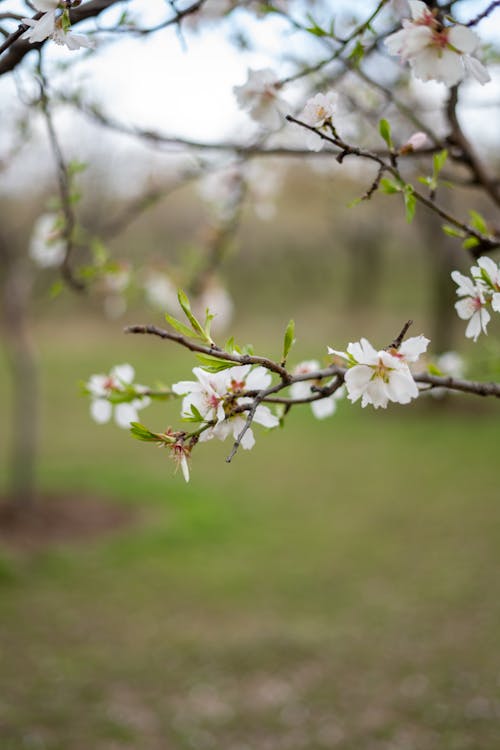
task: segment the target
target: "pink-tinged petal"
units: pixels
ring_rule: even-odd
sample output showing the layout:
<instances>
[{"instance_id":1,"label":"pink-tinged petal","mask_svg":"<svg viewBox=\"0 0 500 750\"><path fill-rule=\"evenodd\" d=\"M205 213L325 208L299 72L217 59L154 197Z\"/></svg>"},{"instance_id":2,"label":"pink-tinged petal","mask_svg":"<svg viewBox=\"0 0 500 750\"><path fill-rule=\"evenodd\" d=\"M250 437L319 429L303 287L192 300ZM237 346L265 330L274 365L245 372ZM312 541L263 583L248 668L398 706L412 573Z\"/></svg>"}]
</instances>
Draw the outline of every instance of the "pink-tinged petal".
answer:
<instances>
[{"instance_id":1,"label":"pink-tinged petal","mask_svg":"<svg viewBox=\"0 0 500 750\"><path fill-rule=\"evenodd\" d=\"M390 35L386 38L384 43L387 48L390 55L401 55L403 50L404 50L408 34L408 32L404 29L402 29Z\"/></svg>"},{"instance_id":2,"label":"pink-tinged petal","mask_svg":"<svg viewBox=\"0 0 500 750\"><path fill-rule=\"evenodd\" d=\"M414 26L410 29L407 32L405 44L400 54L404 60L408 60L417 56L432 54L431 46L433 41L432 30L427 26L422 25L420 26Z\"/></svg>"},{"instance_id":3,"label":"pink-tinged petal","mask_svg":"<svg viewBox=\"0 0 500 750\"><path fill-rule=\"evenodd\" d=\"M91 401L90 408L92 418L99 424L103 424L109 421L112 411L112 406L108 400L102 399L96 399Z\"/></svg>"},{"instance_id":4,"label":"pink-tinged petal","mask_svg":"<svg viewBox=\"0 0 500 750\"><path fill-rule=\"evenodd\" d=\"M190 476L189 467L187 459L185 455L182 455L180 462L181 469L183 474L183 476L186 482L189 482Z\"/></svg>"},{"instance_id":5,"label":"pink-tinged petal","mask_svg":"<svg viewBox=\"0 0 500 750\"><path fill-rule=\"evenodd\" d=\"M376 365L378 361L378 353L367 339L363 338L358 342L350 343L347 348L347 351L359 364Z\"/></svg>"},{"instance_id":6,"label":"pink-tinged petal","mask_svg":"<svg viewBox=\"0 0 500 750\"><path fill-rule=\"evenodd\" d=\"M500 272L499 267L494 260L487 256L482 256L477 260L478 266L478 270L477 275L480 275L481 270L483 270L489 278L492 283L495 284L500 282Z\"/></svg>"},{"instance_id":7,"label":"pink-tinged petal","mask_svg":"<svg viewBox=\"0 0 500 750\"><path fill-rule=\"evenodd\" d=\"M444 83L449 87L455 85L463 79L465 75L465 70L461 55L450 49L442 49L435 60L435 79Z\"/></svg>"},{"instance_id":8,"label":"pink-tinged petal","mask_svg":"<svg viewBox=\"0 0 500 750\"><path fill-rule=\"evenodd\" d=\"M497 292L492 295L491 304L493 310L497 312L500 312L500 292Z\"/></svg>"},{"instance_id":9,"label":"pink-tinged petal","mask_svg":"<svg viewBox=\"0 0 500 750\"><path fill-rule=\"evenodd\" d=\"M386 369L390 370L397 369L406 368L403 358L398 357L391 354L388 351L382 350L378 353L378 360Z\"/></svg>"},{"instance_id":10,"label":"pink-tinged petal","mask_svg":"<svg viewBox=\"0 0 500 750\"><path fill-rule=\"evenodd\" d=\"M476 296L477 291L475 283L468 277L462 274L458 271L451 272L451 276L453 280L458 286L457 290L457 295L462 296L468 295L472 297Z\"/></svg>"},{"instance_id":11,"label":"pink-tinged petal","mask_svg":"<svg viewBox=\"0 0 500 750\"><path fill-rule=\"evenodd\" d=\"M116 405L114 415L116 424L123 429L128 429L131 422L136 422L138 419L137 411L131 403L124 403Z\"/></svg>"},{"instance_id":12,"label":"pink-tinged petal","mask_svg":"<svg viewBox=\"0 0 500 750\"><path fill-rule=\"evenodd\" d=\"M449 29L448 34L448 41L452 46L461 52L469 54L473 53L479 44L480 41L478 36L470 29L461 25L456 25Z\"/></svg>"},{"instance_id":13,"label":"pink-tinged petal","mask_svg":"<svg viewBox=\"0 0 500 750\"><path fill-rule=\"evenodd\" d=\"M256 409L253 421L265 427L269 428L273 428L279 426L279 419L272 413L268 407L260 405Z\"/></svg>"},{"instance_id":14,"label":"pink-tinged petal","mask_svg":"<svg viewBox=\"0 0 500 750\"><path fill-rule=\"evenodd\" d=\"M349 355L345 352L339 351L334 349L329 346L328 345L327 350L328 354L337 356L347 360L349 359Z\"/></svg>"},{"instance_id":15,"label":"pink-tinged petal","mask_svg":"<svg viewBox=\"0 0 500 750\"><path fill-rule=\"evenodd\" d=\"M357 365L348 370L345 376L345 383L347 390L349 400L353 403L359 399L368 386L373 376L373 370L371 367L364 365Z\"/></svg>"},{"instance_id":16,"label":"pink-tinged petal","mask_svg":"<svg viewBox=\"0 0 500 750\"><path fill-rule=\"evenodd\" d=\"M455 308L459 317L464 320L470 319L475 313L477 309L474 299L470 297L465 297L457 302L455 305Z\"/></svg>"},{"instance_id":17,"label":"pink-tinged petal","mask_svg":"<svg viewBox=\"0 0 500 750\"><path fill-rule=\"evenodd\" d=\"M55 11L51 11L44 14L37 22L32 19L23 19L23 23L32 27L22 35L22 39L26 39L32 43L37 43L43 41L48 38L54 33L55 27Z\"/></svg>"},{"instance_id":18,"label":"pink-tinged petal","mask_svg":"<svg viewBox=\"0 0 500 750\"><path fill-rule=\"evenodd\" d=\"M491 81L491 77L487 69L480 61L473 57L466 55L463 58L464 66L467 72L475 78L481 85L485 85L487 83Z\"/></svg>"},{"instance_id":19,"label":"pink-tinged petal","mask_svg":"<svg viewBox=\"0 0 500 750\"><path fill-rule=\"evenodd\" d=\"M135 373L134 368L129 364L125 363L125 364L114 366L110 372L111 377L115 378L123 384L125 385L129 385L133 382Z\"/></svg>"},{"instance_id":20,"label":"pink-tinged petal","mask_svg":"<svg viewBox=\"0 0 500 750\"><path fill-rule=\"evenodd\" d=\"M324 419L334 414L336 410L336 403L333 397L330 397L315 401L311 403L311 408L314 415L317 419Z\"/></svg>"},{"instance_id":21,"label":"pink-tinged petal","mask_svg":"<svg viewBox=\"0 0 500 750\"><path fill-rule=\"evenodd\" d=\"M196 381L180 381L170 386L173 392L178 395L184 395L193 392L199 392L202 387L200 383Z\"/></svg>"},{"instance_id":22,"label":"pink-tinged petal","mask_svg":"<svg viewBox=\"0 0 500 750\"><path fill-rule=\"evenodd\" d=\"M399 349L399 354L403 356L406 361L413 362L417 361L420 355L426 351L430 340L422 335L421 335L407 339L407 340L402 343Z\"/></svg>"},{"instance_id":23,"label":"pink-tinged petal","mask_svg":"<svg viewBox=\"0 0 500 750\"><path fill-rule=\"evenodd\" d=\"M395 371L391 373L389 380L386 386L387 395L391 401L403 404L409 403L414 398L418 397L418 388L408 369L407 371Z\"/></svg>"},{"instance_id":24,"label":"pink-tinged petal","mask_svg":"<svg viewBox=\"0 0 500 750\"><path fill-rule=\"evenodd\" d=\"M367 388L363 394L361 404L363 408L368 404L372 404L376 410L378 407L387 408L388 399L389 401L385 382L380 378L375 378L369 383Z\"/></svg>"},{"instance_id":25,"label":"pink-tinged petal","mask_svg":"<svg viewBox=\"0 0 500 750\"><path fill-rule=\"evenodd\" d=\"M422 20L429 11L427 4L421 0L409 0L408 4L409 4L411 15L414 20Z\"/></svg>"},{"instance_id":26,"label":"pink-tinged petal","mask_svg":"<svg viewBox=\"0 0 500 750\"><path fill-rule=\"evenodd\" d=\"M199 442L206 442L216 437L216 435L213 427L211 427L201 432L199 438Z\"/></svg>"},{"instance_id":27,"label":"pink-tinged petal","mask_svg":"<svg viewBox=\"0 0 500 750\"><path fill-rule=\"evenodd\" d=\"M268 387L271 383L272 378L269 372L265 368L261 367L257 367L249 373L246 379L246 390L262 390Z\"/></svg>"}]
</instances>

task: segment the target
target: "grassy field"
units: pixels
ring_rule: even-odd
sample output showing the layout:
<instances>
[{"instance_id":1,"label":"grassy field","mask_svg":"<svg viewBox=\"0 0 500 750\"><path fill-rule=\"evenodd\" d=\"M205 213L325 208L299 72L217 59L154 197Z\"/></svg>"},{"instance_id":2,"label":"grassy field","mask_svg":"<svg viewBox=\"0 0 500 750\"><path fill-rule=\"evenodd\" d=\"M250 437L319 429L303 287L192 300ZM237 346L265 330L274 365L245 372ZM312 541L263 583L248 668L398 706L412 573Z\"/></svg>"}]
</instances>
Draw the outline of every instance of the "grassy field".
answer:
<instances>
[{"instance_id":1,"label":"grassy field","mask_svg":"<svg viewBox=\"0 0 500 750\"><path fill-rule=\"evenodd\" d=\"M116 339L107 326L60 326L56 343L48 326L39 335L43 358L44 432L40 478L44 489L92 494L140 509L139 523L112 535L23 555L0 549L0 746L2 750L428 750L495 750L500 734L500 583L500 505L497 457L499 409L492 403L490 411L457 397L454 408L403 407L377 413L346 407L327 422L315 422L307 409L294 413L282 434L259 432L255 450L240 453L229 467L223 460L230 446L213 442L193 455L192 482L186 486L165 455L110 426L92 425L85 400L78 398L76 382L119 361L132 361L142 382L161 374L168 381L187 374L192 361L157 342ZM165 417L159 408L143 419L153 428L166 426Z\"/></svg>"}]
</instances>

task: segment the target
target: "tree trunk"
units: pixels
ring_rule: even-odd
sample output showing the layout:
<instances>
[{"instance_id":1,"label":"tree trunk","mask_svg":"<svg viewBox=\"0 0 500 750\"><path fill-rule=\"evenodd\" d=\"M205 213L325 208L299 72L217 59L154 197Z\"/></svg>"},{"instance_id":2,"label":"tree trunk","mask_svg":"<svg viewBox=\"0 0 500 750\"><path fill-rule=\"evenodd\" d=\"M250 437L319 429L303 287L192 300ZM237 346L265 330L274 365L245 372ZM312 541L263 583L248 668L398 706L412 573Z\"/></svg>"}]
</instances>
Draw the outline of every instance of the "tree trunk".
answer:
<instances>
[{"instance_id":1,"label":"tree trunk","mask_svg":"<svg viewBox=\"0 0 500 750\"><path fill-rule=\"evenodd\" d=\"M12 247L6 236L0 236L0 252L3 330L5 346L11 377L11 415L10 426L7 430L10 439L9 476L8 497L13 509L20 512L29 510L34 505L36 494L36 468L38 448L38 415L39 407L37 354L30 330L28 308L32 283L31 272L25 257L17 252L18 248Z\"/></svg>"}]
</instances>

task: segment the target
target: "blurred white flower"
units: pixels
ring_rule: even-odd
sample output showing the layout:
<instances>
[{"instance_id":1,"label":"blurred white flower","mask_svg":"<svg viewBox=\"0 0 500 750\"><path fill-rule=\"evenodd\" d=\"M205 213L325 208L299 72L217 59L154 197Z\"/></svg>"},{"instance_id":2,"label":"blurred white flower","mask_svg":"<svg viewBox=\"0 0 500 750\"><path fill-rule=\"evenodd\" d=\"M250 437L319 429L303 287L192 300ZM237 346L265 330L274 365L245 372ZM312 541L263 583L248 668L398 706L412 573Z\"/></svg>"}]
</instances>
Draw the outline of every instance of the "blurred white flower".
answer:
<instances>
[{"instance_id":1,"label":"blurred white flower","mask_svg":"<svg viewBox=\"0 0 500 750\"><path fill-rule=\"evenodd\" d=\"M328 134L328 125L330 124L337 108L338 96L335 91L330 91L325 94L319 93L309 99L301 113L299 114L298 119L311 127L318 129ZM309 131L306 140L308 148L314 151L320 151L326 143L317 135Z\"/></svg>"},{"instance_id":2,"label":"blurred white flower","mask_svg":"<svg viewBox=\"0 0 500 750\"><path fill-rule=\"evenodd\" d=\"M479 45L479 37L470 29L461 25L443 26L426 3L419 0L410 0L409 4L412 20L405 19L401 30L387 37L385 43L390 54L398 55L405 61L409 62L416 77L424 81L433 80L442 81L448 86L454 86L470 72L481 84L488 82L490 77L486 69L477 59L470 57Z\"/></svg>"},{"instance_id":3,"label":"blurred white flower","mask_svg":"<svg viewBox=\"0 0 500 750\"><path fill-rule=\"evenodd\" d=\"M203 320L207 310L214 316L211 325L211 329L214 334L220 334L226 332L233 318L234 310L234 304L231 296L225 287L221 283L214 279L210 279L205 285L203 290L193 301L193 310L196 315Z\"/></svg>"},{"instance_id":4,"label":"blurred white flower","mask_svg":"<svg viewBox=\"0 0 500 750\"><path fill-rule=\"evenodd\" d=\"M66 249L66 245L61 236L60 231L57 227L58 215L51 213L47 213L42 215L36 220L31 237L29 249L29 256L37 265L43 268L55 267L60 265L64 260Z\"/></svg>"},{"instance_id":5,"label":"blurred white flower","mask_svg":"<svg viewBox=\"0 0 500 750\"><path fill-rule=\"evenodd\" d=\"M311 402L311 408L314 416L318 419L324 419L334 414L337 407L336 401L344 397L345 393L343 386L330 396ZM306 380L293 383L290 389L290 394L293 399L304 399L315 395L310 386L323 386L326 384L320 380ZM293 375L305 375L316 372L320 369L320 363L316 360L308 360L300 363L293 369Z\"/></svg>"},{"instance_id":6,"label":"blurred white flower","mask_svg":"<svg viewBox=\"0 0 500 750\"><path fill-rule=\"evenodd\" d=\"M487 325L491 318L490 314L486 308L487 303L484 292L484 286L479 282L475 282L458 271L454 271L450 274L452 278L458 286L456 292L458 296L463 297L455 305L456 310L459 317L464 320L469 320L465 334L466 338L471 338L476 341L481 332L487 333Z\"/></svg>"},{"instance_id":7,"label":"blurred white flower","mask_svg":"<svg viewBox=\"0 0 500 750\"><path fill-rule=\"evenodd\" d=\"M151 306L157 308L162 311L172 312L176 312L179 307L176 287L168 275L162 272L151 271L146 274L143 284L145 295L148 302Z\"/></svg>"},{"instance_id":8,"label":"blurred white flower","mask_svg":"<svg viewBox=\"0 0 500 750\"><path fill-rule=\"evenodd\" d=\"M133 383L135 373L133 367L129 364L124 364L113 367L109 374L98 374L92 375L86 385L86 389L91 397L91 416L96 422L101 424L106 423L110 420L113 413L118 426L125 429L129 428L131 422L138 421L138 410L150 405L150 398L140 393L146 390L144 386ZM130 400L119 401L121 394ZM130 397L126 392L132 388L134 392ZM118 400L113 403L113 398Z\"/></svg>"},{"instance_id":9,"label":"blurred white flower","mask_svg":"<svg viewBox=\"0 0 500 750\"><path fill-rule=\"evenodd\" d=\"M288 109L286 101L279 96L279 80L271 68L256 70L249 69L247 80L243 85L232 87L239 106L250 114L254 120L264 127L273 130L280 128L283 123L283 117Z\"/></svg>"},{"instance_id":10,"label":"blurred white flower","mask_svg":"<svg viewBox=\"0 0 500 750\"><path fill-rule=\"evenodd\" d=\"M342 357L351 366L344 377L349 399L353 404L361 397L361 407L371 404L376 408L386 408L389 401L406 404L418 396L419 392L407 363L416 361L418 357L427 347L429 340L422 336L409 338L398 350L377 350L363 337L360 342L350 343L347 348L347 353L334 350L328 347L328 353Z\"/></svg>"}]
</instances>

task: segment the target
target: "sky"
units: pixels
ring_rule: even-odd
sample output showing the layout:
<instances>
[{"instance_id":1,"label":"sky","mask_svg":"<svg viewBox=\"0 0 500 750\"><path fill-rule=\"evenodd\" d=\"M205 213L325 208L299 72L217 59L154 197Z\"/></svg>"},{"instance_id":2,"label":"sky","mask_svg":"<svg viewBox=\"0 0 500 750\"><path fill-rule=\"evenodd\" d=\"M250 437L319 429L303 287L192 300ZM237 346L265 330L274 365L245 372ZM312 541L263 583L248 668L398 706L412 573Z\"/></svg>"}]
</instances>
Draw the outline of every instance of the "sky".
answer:
<instances>
[{"instance_id":1,"label":"sky","mask_svg":"<svg viewBox=\"0 0 500 750\"><path fill-rule=\"evenodd\" d=\"M75 53L82 61L59 73L51 72L53 85L66 93L81 89L87 101L95 102L113 117L125 123L158 130L166 134L208 141L245 136L255 131L255 127L246 114L238 109L232 89L245 81L248 68L273 67L280 76L290 71L285 61L276 69L275 58L283 53L307 55L308 38L289 35L288 23L275 15L260 21L244 11L237 11L232 22L207 24L200 30L193 30L188 22L184 24L182 38L173 26L149 37L135 38L99 33L100 47L95 59L82 59L82 55L52 45L47 56L50 63L75 61ZM480 132L488 139L498 135L498 110L491 110L491 103L500 101L500 82L497 75L494 82L484 87L473 85L465 88L466 99L474 104L467 111L467 126L473 134ZM138 9L143 23L153 23L164 15L166 4L163 0L131 0L127 7L132 14ZM0 115L3 128L19 105L13 76L6 76L0 83L0 96L4 103ZM500 40L500 8L497 13L478 27L483 40ZM229 39L235 27L255 42L255 50L246 52L236 51ZM335 0L335 8L342 8L347 12L354 7L363 14L373 8L373 0ZM482 0L465 0L456 7L463 18L470 18L489 4ZM422 92L433 102L445 91L442 84L422 84ZM19 74L16 82L29 93L32 83L25 74ZM111 25L119 10L108 13L101 22L102 26ZM66 117L60 121L67 136L73 125ZM297 94L291 93L290 103L297 103ZM7 4L12 7L21 5L16 0Z\"/></svg>"}]
</instances>

